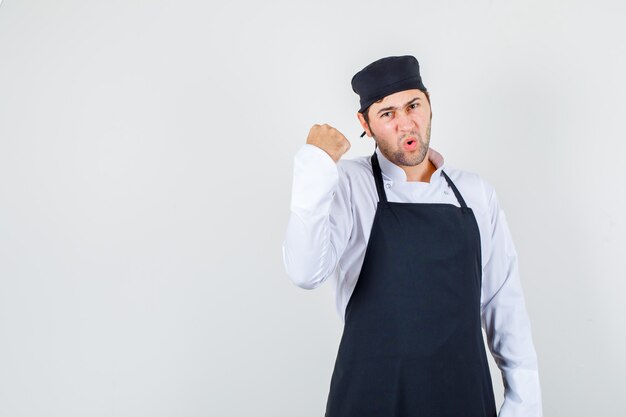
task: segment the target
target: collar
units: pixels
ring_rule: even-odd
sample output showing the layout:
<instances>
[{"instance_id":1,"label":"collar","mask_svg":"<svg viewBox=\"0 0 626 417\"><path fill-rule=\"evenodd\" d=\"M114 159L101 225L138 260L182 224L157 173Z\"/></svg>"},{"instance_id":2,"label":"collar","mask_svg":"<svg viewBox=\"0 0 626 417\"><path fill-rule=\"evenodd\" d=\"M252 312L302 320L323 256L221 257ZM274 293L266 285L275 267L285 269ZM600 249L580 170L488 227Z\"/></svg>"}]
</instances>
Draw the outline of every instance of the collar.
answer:
<instances>
[{"instance_id":1,"label":"collar","mask_svg":"<svg viewBox=\"0 0 626 417\"><path fill-rule=\"evenodd\" d=\"M400 182L406 182L406 173L401 167L391 162L380 152L380 148L377 147L375 151L377 153L379 162L383 176L390 180ZM444 166L444 159L441 154L431 147L429 147L428 156L429 160L432 162L436 169L431 178L436 178L441 175L441 172Z\"/></svg>"}]
</instances>

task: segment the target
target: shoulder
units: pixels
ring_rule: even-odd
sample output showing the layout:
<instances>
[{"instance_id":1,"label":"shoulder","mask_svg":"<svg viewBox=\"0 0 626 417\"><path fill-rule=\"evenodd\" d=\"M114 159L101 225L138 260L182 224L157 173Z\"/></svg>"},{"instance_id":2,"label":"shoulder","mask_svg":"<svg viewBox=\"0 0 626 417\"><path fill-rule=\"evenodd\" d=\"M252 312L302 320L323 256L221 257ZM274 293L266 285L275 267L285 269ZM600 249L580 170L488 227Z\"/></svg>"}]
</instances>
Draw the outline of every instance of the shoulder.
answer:
<instances>
[{"instance_id":1,"label":"shoulder","mask_svg":"<svg viewBox=\"0 0 626 417\"><path fill-rule=\"evenodd\" d=\"M361 201L364 199L374 202L377 200L376 188L374 178L372 174L371 155L353 157L349 159L345 158L340 159L337 164L340 186L348 189L352 198Z\"/></svg>"},{"instance_id":2,"label":"shoulder","mask_svg":"<svg viewBox=\"0 0 626 417\"><path fill-rule=\"evenodd\" d=\"M340 175L346 177L347 180L357 180L363 178L372 176L371 156L367 155L368 156L358 156L350 159L346 158L343 158L338 161L337 165Z\"/></svg>"}]
</instances>

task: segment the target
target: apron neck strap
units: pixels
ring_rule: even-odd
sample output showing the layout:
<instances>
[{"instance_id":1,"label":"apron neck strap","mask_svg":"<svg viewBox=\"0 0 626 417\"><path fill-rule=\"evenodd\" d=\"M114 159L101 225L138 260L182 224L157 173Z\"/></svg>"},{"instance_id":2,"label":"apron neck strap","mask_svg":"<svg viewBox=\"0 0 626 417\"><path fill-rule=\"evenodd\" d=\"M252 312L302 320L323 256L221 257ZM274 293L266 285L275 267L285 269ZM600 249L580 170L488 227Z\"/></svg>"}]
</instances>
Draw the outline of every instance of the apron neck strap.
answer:
<instances>
[{"instance_id":1,"label":"apron neck strap","mask_svg":"<svg viewBox=\"0 0 626 417\"><path fill-rule=\"evenodd\" d=\"M382 178L382 174L376 152L374 152L371 158L372 169L380 202L387 203L387 199Z\"/></svg>"},{"instance_id":2,"label":"apron neck strap","mask_svg":"<svg viewBox=\"0 0 626 417\"><path fill-rule=\"evenodd\" d=\"M382 177L382 173L376 152L374 152L371 158L372 169L377 191L379 198L379 202L387 203L387 199L386 194L384 189L384 185ZM449 185L452 189L455 195L461 206L461 207L466 208L467 206L465 201L456 186L446 173L442 169L442 173Z\"/></svg>"},{"instance_id":3,"label":"apron neck strap","mask_svg":"<svg viewBox=\"0 0 626 417\"><path fill-rule=\"evenodd\" d=\"M442 169L442 173L444 176L449 185L452 189L455 195L461 206L461 207L466 208L467 206L464 199L455 185L445 172Z\"/></svg>"}]
</instances>

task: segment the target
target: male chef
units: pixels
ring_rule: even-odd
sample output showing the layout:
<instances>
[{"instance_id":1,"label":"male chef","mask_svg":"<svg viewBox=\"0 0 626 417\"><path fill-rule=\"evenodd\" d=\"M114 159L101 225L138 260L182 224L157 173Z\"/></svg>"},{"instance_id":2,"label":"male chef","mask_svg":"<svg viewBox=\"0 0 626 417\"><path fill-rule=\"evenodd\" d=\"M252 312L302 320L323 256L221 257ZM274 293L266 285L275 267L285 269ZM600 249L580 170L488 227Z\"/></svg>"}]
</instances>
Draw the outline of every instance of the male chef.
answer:
<instances>
[{"instance_id":1,"label":"male chef","mask_svg":"<svg viewBox=\"0 0 626 417\"><path fill-rule=\"evenodd\" d=\"M518 259L504 213L500 207L493 187L478 175L444 164L444 157L429 145L432 115L429 94L422 81L418 62L414 56L393 56L376 60L354 75L350 84L361 100L357 116L365 134L374 139L376 147L372 155L341 160L351 144L335 127L315 124L295 157L290 218L283 246L283 258L289 278L300 287L312 290L330 278L336 294L336 309L345 324L329 388L325 417L542 417L541 396L536 355L518 270ZM505 390L503 404L498 415L481 327L485 329L488 346L502 374Z\"/></svg>"}]
</instances>

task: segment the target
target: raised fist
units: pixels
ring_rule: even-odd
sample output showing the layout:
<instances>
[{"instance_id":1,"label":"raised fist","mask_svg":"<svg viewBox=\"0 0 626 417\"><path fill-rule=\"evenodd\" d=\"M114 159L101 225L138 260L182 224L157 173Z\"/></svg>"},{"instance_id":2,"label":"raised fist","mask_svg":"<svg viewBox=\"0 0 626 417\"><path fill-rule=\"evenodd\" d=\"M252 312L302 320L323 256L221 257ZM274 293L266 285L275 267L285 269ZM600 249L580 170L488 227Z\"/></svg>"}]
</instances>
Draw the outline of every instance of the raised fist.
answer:
<instances>
[{"instance_id":1,"label":"raised fist","mask_svg":"<svg viewBox=\"0 0 626 417\"><path fill-rule=\"evenodd\" d=\"M341 157L344 154L350 149L350 143L343 134L333 127L327 124L320 125L315 124L311 129L308 135L306 143L314 145L327 152L336 163Z\"/></svg>"}]
</instances>

